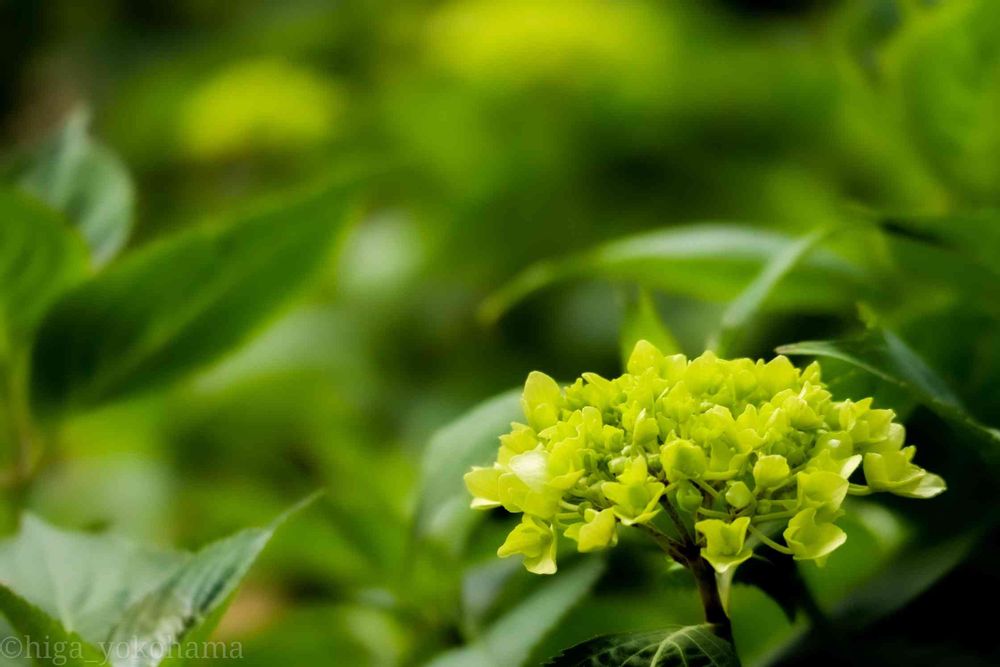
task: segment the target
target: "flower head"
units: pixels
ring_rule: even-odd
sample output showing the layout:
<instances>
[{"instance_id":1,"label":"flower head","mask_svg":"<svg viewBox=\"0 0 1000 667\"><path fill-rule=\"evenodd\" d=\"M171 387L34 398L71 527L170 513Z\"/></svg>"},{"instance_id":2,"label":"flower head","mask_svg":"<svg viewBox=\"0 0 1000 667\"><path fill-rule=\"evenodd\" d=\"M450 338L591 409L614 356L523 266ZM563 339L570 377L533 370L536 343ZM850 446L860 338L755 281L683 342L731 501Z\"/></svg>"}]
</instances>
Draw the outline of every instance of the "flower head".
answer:
<instances>
[{"instance_id":1,"label":"flower head","mask_svg":"<svg viewBox=\"0 0 1000 667\"><path fill-rule=\"evenodd\" d=\"M835 524L848 493L888 492L907 497L928 498L945 490L944 480L913 463L915 447L905 446L905 431L891 410L873 408L872 399L835 401L823 383L818 363L799 371L782 355L769 361L744 359L724 360L710 352L690 361L682 355L664 355L646 341L638 342L627 364L627 373L611 380L589 372L565 388L540 371L529 374L521 400L526 423L516 423L501 439L494 465L474 468L464 477L475 509L503 508L524 515L499 551L501 557L520 553L528 570L540 573L555 572L556 536L561 533L576 542L579 551L588 552L616 545L619 525L639 527L655 534L674 516L693 516L700 553L721 573L748 559L757 540L806 560L821 562L847 538ZM785 547L769 539L783 530Z\"/></svg>"}]
</instances>

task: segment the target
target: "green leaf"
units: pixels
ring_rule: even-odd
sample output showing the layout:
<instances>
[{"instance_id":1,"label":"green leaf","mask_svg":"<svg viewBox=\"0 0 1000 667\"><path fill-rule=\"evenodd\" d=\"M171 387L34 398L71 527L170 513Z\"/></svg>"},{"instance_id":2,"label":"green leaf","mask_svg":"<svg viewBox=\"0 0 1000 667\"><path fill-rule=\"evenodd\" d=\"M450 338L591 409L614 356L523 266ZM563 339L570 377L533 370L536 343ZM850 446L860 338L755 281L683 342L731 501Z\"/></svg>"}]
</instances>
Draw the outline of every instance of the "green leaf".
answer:
<instances>
[{"instance_id":1,"label":"green leaf","mask_svg":"<svg viewBox=\"0 0 1000 667\"><path fill-rule=\"evenodd\" d=\"M53 298L82 276L85 271L85 250L82 243L65 227L57 215L31 198L12 190L0 188L0 337L0 357L6 356L7 347L25 343L26 338Z\"/></svg>"},{"instance_id":2,"label":"green leaf","mask_svg":"<svg viewBox=\"0 0 1000 667\"><path fill-rule=\"evenodd\" d=\"M463 481L463 476L473 465L488 465L495 458L499 443L499 436L508 431L512 422L523 418L520 400L521 388L507 391L479 404L459 418L436 432L432 437L423 456L420 491L416 519L416 533L421 536L432 536L450 543L454 551L458 551L464 543L467 531L478 514L469 509L470 498Z\"/></svg>"},{"instance_id":3,"label":"green leaf","mask_svg":"<svg viewBox=\"0 0 1000 667\"><path fill-rule=\"evenodd\" d=\"M739 667L739 660L732 644L722 639L712 632L711 625L680 626L646 633L614 635L599 637L570 648L547 663L553 667L612 667L627 666L670 667L674 666L693 667Z\"/></svg>"},{"instance_id":4,"label":"green leaf","mask_svg":"<svg viewBox=\"0 0 1000 667\"><path fill-rule=\"evenodd\" d=\"M35 656L34 664L75 667L104 663L106 657L100 650L75 633L67 631L61 623L4 585L0 584L0 608L23 640L18 644L4 643L3 657L7 658Z\"/></svg>"},{"instance_id":5,"label":"green leaf","mask_svg":"<svg viewBox=\"0 0 1000 667\"><path fill-rule=\"evenodd\" d=\"M637 342L644 339L651 343L666 355L680 353L681 349L675 338L658 313L654 300L647 290L640 289L636 295L628 297L620 337L622 361L624 367Z\"/></svg>"},{"instance_id":6,"label":"green leaf","mask_svg":"<svg viewBox=\"0 0 1000 667\"><path fill-rule=\"evenodd\" d=\"M723 357L729 356L736 342L735 338L761 309L782 280L800 264L812 249L830 232L826 229L818 229L789 244L772 258L754 279L727 308L723 315L719 330L707 345L709 349L715 349Z\"/></svg>"},{"instance_id":7,"label":"green leaf","mask_svg":"<svg viewBox=\"0 0 1000 667\"><path fill-rule=\"evenodd\" d=\"M166 656L164 652L193 637L205 638L220 618L237 587L274 532L287 517L311 501L311 497L289 510L266 528L248 529L212 544L194 554L154 551L111 536L96 536L58 530L27 514L19 534L0 543L0 578L11 590L0 589L0 609L21 633L34 634L40 628L53 628L48 637L75 634L104 652L114 667L156 667Z\"/></svg>"},{"instance_id":8,"label":"green leaf","mask_svg":"<svg viewBox=\"0 0 1000 667\"><path fill-rule=\"evenodd\" d=\"M867 372L890 384L901 388L943 419L974 438L975 442L967 443L963 438L956 441L967 446L990 463L1000 463L1000 431L982 424L965 410L957 396L937 374L901 339L890 331L872 327L863 335L854 339L835 341L809 341L778 347L777 352L790 355L806 355L834 358Z\"/></svg>"},{"instance_id":9,"label":"green leaf","mask_svg":"<svg viewBox=\"0 0 1000 667\"><path fill-rule=\"evenodd\" d=\"M528 269L482 303L480 315L485 321L494 321L511 307L533 293L555 283L578 278L593 278L636 283L648 288L709 300L727 300L735 298L774 257L786 252L796 241L788 236L769 230L733 224L696 224L665 229L624 238L567 258L538 264ZM862 282L860 270L842 258L827 251L813 253L790 273L791 278L774 291L770 304L777 308L796 308L813 311L849 305Z\"/></svg>"},{"instance_id":10,"label":"green leaf","mask_svg":"<svg viewBox=\"0 0 1000 667\"><path fill-rule=\"evenodd\" d=\"M598 557L585 557L571 567L561 568L559 573L538 586L537 590L491 625L485 633L472 643L462 648L447 652L430 663L430 667L515 667L525 664L531 655L532 650L559 622L569 609L579 602L595 583L604 569L604 561Z\"/></svg>"},{"instance_id":11,"label":"green leaf","mask_svg":"<svg viewBox=\"0 0 1000 667\"><path fill-rule=\"evenodd\" d=\"M104 639L109 629L121 616L132 599L153 589L186 558L183 554L152 550L112 536L91 535L60 530L31 515L24 515L19 534L0 542L0 579L16 593L55 619L69 632L76 632L95 644ZM3 612L14 622L16 615L10 607L3 607Z\"/></svg>"},{"instance_id":12,"label":"green leaf","mask_svg":"<svg viewBox=\"0 0 1000 667\"><path fill-rule=\"evenodd\" d=\"M132 225L135 195L133 184L122 162L108 149L92 140L88 133L89 115L85 110L80 109L70 115L63 127L50 138L33 156L20 181L24 188L58 210L66 214L86 240L94 263L100 265L108 261L124 246Z\"/></svg>"},{"instance_id":13,"label":"green leaf","mask_svg":"<svg viewBox=\"0 0 1000 667\"><path fill-rule=\"evenodd\" d=\"M32 390L34 403L42 412L88 407L165 383L211 361L245 340L266 318L289 299L326 260L331 241L344 213L347 186L335 185L297 200L269 207L221 226L198 227L138 252L70 292L55 304L41 325L33 355Z\"/></svg>"},{"instance_id":14,"label":"green leaf","mask_svg":"<svg viewBox=\"0 0 1000 667\"><path fill-rule=\"evenodd\" d=\"M995 28L1000 18L1000 7L992 0L969 0L955 3L933 3L921 12L913 12L884 58L887 83L896 89L902 107L903 119L917 146L938 173L963 191L964 198L996 201L1000 162L1000 123L996 111L1000 98L1000 46L995 36Z\"/></svg>"}]
</instances>

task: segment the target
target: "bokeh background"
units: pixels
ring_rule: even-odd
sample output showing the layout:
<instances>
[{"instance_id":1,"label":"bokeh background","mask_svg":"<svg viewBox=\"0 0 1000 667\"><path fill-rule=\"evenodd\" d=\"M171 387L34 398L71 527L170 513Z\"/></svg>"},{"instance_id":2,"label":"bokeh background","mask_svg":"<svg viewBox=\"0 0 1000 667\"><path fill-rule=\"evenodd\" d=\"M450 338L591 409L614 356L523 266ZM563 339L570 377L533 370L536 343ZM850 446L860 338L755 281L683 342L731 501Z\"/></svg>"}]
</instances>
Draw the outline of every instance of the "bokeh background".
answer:
<instances>
[{"instance_id":1,"label":"bokeh background","mask_svg":"<svg viewBox=\"0 0 1000 667\"><path fill-rule=\"evenodd\" d=\"M78 413L61 425L50 457L26 494L23 506L64 527L113 531L154 543L192 548L244 526L262 524L316 488L327 496L282 528L219 627L218 636L245 641L246 663L257 665L418 665L482 637L540 583L493 553L510 519L422 518L428 444L436 433L482 401L519 385L533 368L568 380L587 370L613 376L621 366L621 325L642 283L683 351L698 355L729 302L768 258L768 243L735 269L724 260L760 239L793 239L818 228L832 230L809 277L781 282L763 312L737 334L734 353L768 357L778 343L845 337L862 330L859 312L900 334L982 422L995 424L1000 406L1000 277L995 265L1000 237L1000 6L992 0L880 0L611 2L284 0L142 2L83 0L7 0L0 5L0 129L8 156L34 151L84 107L93 136L122 162L134 185L134 221L122 255L358 165L377 168L351 203L329 259L294 301L228 353L171 382ZM736 638L747 664L822 664L831 654L873 664L997 664L985 607L995 592L995 469L981 463L975 442L875 377L830 364L839 390L871 393L903 414L924 465L948 478L950 491L934 502L860 504L849 543L824 572L802 572L821 611L785 613L773 597L742 583L734 593ZM557 618L529 659L536 661L594 634L698 621L694 589L640 541L624 541L594 589ZM634 234L703 222L736 223L749 233L690 237L690 253L724 235L735 248L706 263L677 257L682 276L656 281L656 269L575 271L522 299L489 298L527 267ZM509 420L490 411L485 428L498 435ZM460 424L437 442L468 439Z\"/></svg>"}]
</instances>

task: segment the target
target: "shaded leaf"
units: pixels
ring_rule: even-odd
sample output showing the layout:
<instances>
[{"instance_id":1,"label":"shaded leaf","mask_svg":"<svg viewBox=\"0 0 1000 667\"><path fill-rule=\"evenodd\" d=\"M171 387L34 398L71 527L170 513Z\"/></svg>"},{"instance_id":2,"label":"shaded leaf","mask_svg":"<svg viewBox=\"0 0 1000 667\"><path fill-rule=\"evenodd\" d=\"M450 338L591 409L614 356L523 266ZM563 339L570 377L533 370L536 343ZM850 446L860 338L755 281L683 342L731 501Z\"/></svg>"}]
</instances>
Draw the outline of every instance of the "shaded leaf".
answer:
<instances>
[{"instance_id":1,"label":"shaded leaf","mask_svg":"<svg viewBox=\"0 0 1000 667\"><path fill-rule=\"evenodd\" d=\"M662 319L659 314L654 300L647 290L640 289L637 294L629 297L626 303L625 311L620 338L623 368L637 342L644 339L656 346L660 351L667 355L680 353L681 349L674 336Z\"/></svg>"},{"instance_id":2,"label":"shaded leaf","mask_svg":"<svg viewBox=\"0 0 1000 667\"><path fill-rule=\"evenodd\" d=\"M906 391L922 404L959 429L975 437L973 451L994 464L1000 461L1000 431L982 424L966 411L956 395L938 375L911 349L898 336L887 330L872 328L858 338L836 341L813 341L781 346L776 351L782 354L819 356L835 358L854 366Z\"/></svg>"},{"instance_id":3,"label":"shaded leaf","mask_svg":"<svg viewBox=\"0 0 1000 667\"><path fill-rule=\"evenodd\" d=\"M612 667L627 666L670 667L674 666L693 667L737 667L740 663L732 644L715 635L710 625L702 625L677 627L647 633L616 635L597 638L570 648L547 663L553 667Z\"/></svg>"},{"instance_id":4,"label":"shaded leaf","mask_svg":"<svg viewBox=\"0 0 1000 667\"><path fill-rule=\"evenodd\" d=\"M735 338L761 309L782 280L786 277L830 231L826 229L818 229L789 244L774 256L746 288L728 306L723 315L718 331L705 347L716 350L723 357L731 356L732 349L736 343Z\"/></svg>"},{"instance_id":5,"label":"shaded leaf","mask_svg":"<svg viewBox=\"0 0 1000 667\"><path fill-rule=\"evenodd\" d=\"M796 243L794 239L774 231L733 224L710 224L706 223L665 229L624 238L564 259L541 263L529 268L487 299L481 307L480 316L487 321L496 320L512 306L537 291L555 283L578 278L593 277L616 281L634 282L648 288L710 300L734 299L772 259ZM850 304L861 282L861 270L836 255L826 251L813 253L790 273L794 278L783 282L780 289L774 291L770 306L818 311Z\"/></svg>"},{"instance_id":6,"label":"shaded leaf","mask_svg":"<svg viewBox=\"0 0 1000 667\"><path fill-rule=\"evenodd\" d=\"M559 622L569 609L579 602L595 583L604 569L604 561L598 557L585 557L570 567L561 568L558 574L543 581L533 593L491 625L485 633L472 643L462 648L445 653L430 663L430 667L515 667L525 664L534 648Z\"/></svg>"},{"instance_id":7,"label":"shaded leaf","mask_svg":"<svg viewBox=\"0 0 1000 667\"><path fill-rule=\"evenodd\" d=\"M89 114L81 109L70 115L63 127L42 146L32 158L21 178L21 185L50 205L66 214L86 240L94 263L100 265L108 261L124 246L131 228L134 214L134 187L123 163L108 149L92 140L88 133Z\"/></svg>"},{"instance_id":8,"label":"shaded leaf","mask_svg":"<svg viewBox=\"0 0 1000 667\"><path fill-rule=\"evenodd\" d=\"M459 418L436 432L431 438L423 457L420 489L415 526L418 535L435 537L448 540L456 550L464 542L465 530L476 518L476 513L469 509L470 497L464 486L463 476L472 465L489 465L495 458L500 436L509 430L511 422L523 418L520 402L521 389L512 389L479 404Z\"/></svg>"},{"instance_id":9,"label":"shaded leaf","mask_svg":"<svg viewBox=\"0 0 1000 667\"><path fill-rule=\"evenodd\" d=\"M57 215L29 197L12 190L0 189L0 335L4 335L6 346L21 344L51 301L62 291L85 274L85 250L82 244L63 224ZM0 357L5 355L4 341L0 339Z\"/></svg>"},{"instance_id":10,"label":"shaded leaf","mask_svg":"<svg viewBox=\"0 0 1000 667\"><path fill-rule=\"evenodd\" d=\"M32 389L35 406L45 411L87 407L159 385L213 360L247 338L254 328L291 297L326 259L333 235L344 215L346 187L332 186L300 199L243 216L224 226L196 228L141 250L65 295L51 310L40 327L32 362Z\"/></svg>"}]
</instances>

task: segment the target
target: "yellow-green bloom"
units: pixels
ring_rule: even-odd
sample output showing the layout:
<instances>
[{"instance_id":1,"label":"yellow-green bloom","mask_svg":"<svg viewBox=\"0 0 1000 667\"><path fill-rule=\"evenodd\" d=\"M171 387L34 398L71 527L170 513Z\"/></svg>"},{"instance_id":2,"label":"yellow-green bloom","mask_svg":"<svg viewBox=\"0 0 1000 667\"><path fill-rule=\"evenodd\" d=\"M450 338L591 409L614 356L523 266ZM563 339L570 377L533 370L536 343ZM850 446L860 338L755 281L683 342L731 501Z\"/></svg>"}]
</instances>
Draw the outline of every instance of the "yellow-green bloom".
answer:
<instances>
[{"instance_id":1,"label":"yellow-green bloom","mask_svg":"<svg viewBox=\"0 0 1000 667\"><path fill-rule=\"evenodd\" d=\"M919 498L930 498L944 491L946 487L943 479L911 463L916 448L911 446L896 452L876 453L868 453L864 455L864 471L869 488L874 491L886 491L903 496Z\"/></svg>"},{"instance_id":2,"label":"yellow-green bloom","mask_svg":"<svg viewBox=\"0 0 1000 667\"><path fill-rule=\"evenodd\" d=\"M790 475L790 468L786 458L779 455L763 455L758 458L753 467L753 474L756 485L761 488L765 489L778 486L784 482Z\"/></svg>"},{"instance_id":3,"label":"yellow-green bloom","mask_svg":"<svg viewBox=\"0 0 1000 667\"><path fill-rule=\"evenodd\" d=\"M826 557L845 542L847 538L846 533L831 522L817 522L817 508L807 508L796 514L790 521L788 527L783 534L786 543L796 560L814 560L821 565L825 562Z\"/></svg>"},{"instance_id":4,"label":"yellow-green bloom","mask_svg":"<svg viewBox=\"0 0 1000 667\"><path fill-rule=\"evenodd\" d=\"M750 517L741 517L729 523L716 519L711 519L700 521L695 524L696 530L704 536L706 541L706 546L701 549L701 554L719 573L723 573L745 561L751 557L752 551L746 544L746 535L750 522Z\"/></svg>"},{"instance_id":5,"label":"yellow-green bloom","mask_svg":"<svg viewBox=\"0 0 1000 667\"><path fill-rule=\"evenodd\" d=\"M491 468L475 467L463 476L466 486L473 498L470 506L474 509L488 509L501 506L499 487L499 478L503 474L501 469L495 467Z\"/></svg>"},{"instance_id":6,"label":"yellow-green bloom","mask_svg":"<svg viewBox=\"0 0 1000 667\"><path fill-rule=\"evenodd\" d=\"M584 515L585 522L571 525L565 532L566 537L576 540L579 552L587 552L596 551L617 544L618 539L617 530L617 520L613 511L608 508L599 512L589 508Z\"/></svg>"},{"instance_id":7,"label":"yellow-green bloom","mask_svg":"<svg viewBox=\"0 0 1000 667\"><path fill-rule=\"evenodd\" d=\"M671 533L672 505L688 520L711 517L696 524L703 556L722 572L750 557L746 536L752 521L762 516L769 526L786 521L785 539L796 558L821 561L844 540L843 532L833 524L848 493L888 492L915 498L930 498L946 489L943 480L912 463L915 448L905 446L906 433L891 410L875 408L871 399L835 401L823 383L817 362L800 371L784 356L770 360L720 359L710 351L690 361L682 355L664 355L647 341L638 342L622 375L611 379L587 372L566 388L539 371L528 375L521 401L526 423L512 423L510 432L501 437L494 465L474 468L464 477L475 509L502 508L525 516L502 549L505 554L526 553L526 564L534 571L554 570L555 536L562 534L576 541L579 551L591 551L615 545L620 525L640 525L667 541L688 533L681 527Z\"/></svg>"},{"instance_id":8,"label":"yellow-green bloom","mask_svg":"<svg viewBox=\"0 0 1000 667\"><path fill-rule=\"evenodd\" d=\"M525 568L536 574L553 574L557 571L556 558L556 534L552 525L531 516L522 517L522 522L511 531L506 540L497 551L499 557L504 558L519 554L523 555Z\"/></svg>"},{"instance_id":9,"label":"yellow-green bloom","mask_svg":"<svg viewBox=\"0 0 1000 667\"><path fill-rule=\"evenodd\" d=\"M665 490L664 483L649 480L647 465L643 456L631 461L625 472L618 476L619 482L606 482L601 485L601 491L611 503L615 514L625 526L645 523L652 519L659 511L659 501Z\"/></svg>"},{"instance_id":10,"label":"yellow-green bloom","mask_svg":"<svg viewBox=\"0 0 1000 667\"><path fill-rule=\"evenodd\" d=\"M706 471L708 464L708 460L704 449L688 440L676 439L660 447L660 460L666 479L670 482L686 479L699 479Z\"/></svg>"}]
</instances>

